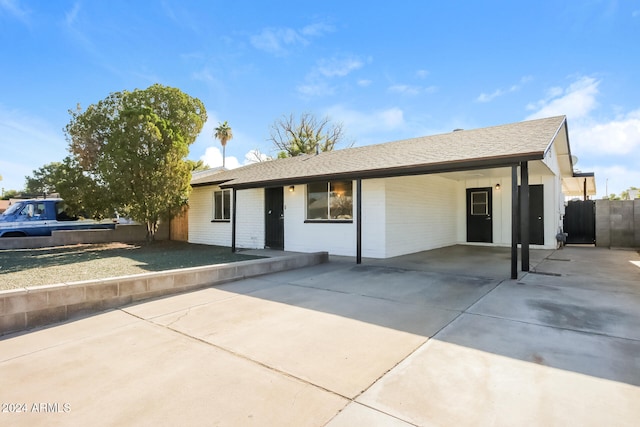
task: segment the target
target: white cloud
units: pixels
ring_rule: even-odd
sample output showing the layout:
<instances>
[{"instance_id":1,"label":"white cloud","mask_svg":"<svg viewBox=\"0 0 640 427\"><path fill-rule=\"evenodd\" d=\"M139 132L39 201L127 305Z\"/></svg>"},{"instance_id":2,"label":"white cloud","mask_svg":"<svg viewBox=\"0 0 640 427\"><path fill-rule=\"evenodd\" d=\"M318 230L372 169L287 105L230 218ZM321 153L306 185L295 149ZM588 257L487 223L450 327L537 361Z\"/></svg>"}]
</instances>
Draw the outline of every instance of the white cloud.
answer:
<instances>
[{"instance_id":1,"label":"white cloud","mask_svg":"<svg viewBox=\"0 0 640 427\"><path fill-rule=\"evenodd\" d=\"M322 81L318 81L320 82L310 83L298 85L296 89L299 94L305 97L318 97L332 95L335 93L335 89L328 84L329 83Z\"/></svg>"},{"instance_id":2,"label":"white cloud","mask_svg":"<svg viewBox=\"0 0 640 427\"><path fill-rule=\"evenodd\" d=\"M496 98L505 94L506 93L505 91L501 89L497 89L492 93L491 94L481 93L476 99L477 102L486 103L484 102L489 102Z\"/></svg>"},{"instance_id":3,"label":"white cloud","mask_svg":"<svg viewBox=\"0 0 640 427\"><path fill-rule=\"evenodd\" d=\"M5 11L24 24L27 25L29 24L29 20L30 10L23 6L19 0L0 0L0 12L4 10Z\"/></svg>"},{"instance_id":4,"label":"white cloud","mask_svg":"<svg viewBox=\"0 0 640 427\"><path fill-rule=\"evenodd\" d=\"M67 26L73 26L76 21L81 6L80 2L75 2L72 9L65 13L65 22Z\"/></svg>"},{"instance_id":5,"label":"white cloud","mask_svg":"<svg viewBox=\"0 0 640 427\"><path fill-rule=\"evenodd\" d=\"M404 126L405 123L403 110L395 107L384 110L380 110L368 113L348 109L340 105L336 105L327 110L327 115L333 120L342 122L345 126L345 130L350 131L356 131L360 134L367 134L379 132L384 132L396 130Z\"/></svg>"},{"instance_id":6,"label":"white cloud","mask_svg":"<svg viewBox=\"0 0 640 427\"><path fill-rule=\"evenodd\" d=\"M321 59L318 63L317 72L321 75L327 77L343 77L347 75L351 72L360 68L364 65L364 62L356 57L350 56L351 57L337 58L337 57L325 59Z\"/></svg>"},{"instance_id":7,"label":"white cloud","mask_svg":"<svg viewBox=\"0 0 640 427\"><path fill-rule=\"evenodd\" d=\"M634 152L638 153L637 159L640 160L640 109L608 121L602 122L597 122L591 119L587 120L577 121L575 126L570 125L571 139L571 143L579 152L596 153L603 155L629 155Z\"/></svg>"},{"instance_id":8,"label":"white cloud","mask_svg":"<svg viewBox=\"0 0 640 427\"><path fill-rule=\"evenodd\" d=\"M419 78L423 79L429 76L429 71L427 70L422 69L417 71L416 72L416 76Z\"/></svg>"},{"instance_id":9,"label":"white cloud","mask_svg":"<svg viewBox=\"0 0 640 427\"><path fill-rule=\"evenodd\" d=\"M342 56L322 59L318 60L315 67L306 75L304 84L298 85L296 89L298 93L304 97L314 97L332 95L335 93L335 88L329 83L336 78L342 78L354 71L362 67L365 63L365 61L355 56Z\"/></svg>"},{"instance_id":10,"label":"white cloud","mask_svg":"<svg viewBox=\"0 0 640 427\"><path fill-rule=\"evenodd\" d=\"M204 154L200 158L205 164L212 168L219 167L223 165L223 158L221 150L217 147L207 147ZM240 166L240 164L237 158L232 156L225 156L225 167L229 169L234 169Z\"/></svg>"},{"instance_id":11,"label":"white cloud","mask_svg":"<svg viewBox=\"0 0 640 427\"><path fill-rule=\"evenodd\" d=\"M631 186L640 186L640 169L637 164L640 157L640 108L610 117L599 108L598 99L600 81L592 77L580 77L566 88L553 87L548 90L545 98L532 104L528 108L535 111L527 119L567 114L570 140L572 153L580 159L579 168L584 171L592 171L596 174L598 197L605 196L608 179L608 193L618 194Z\"/></svg>"},{"instance_id":12,"label":"white cloud","mask_svg":"<svg viewBox=\"0 0 640 427\"><path fill-rule=\"evenodd\" d=\"M553 87L544 99L528 105L527 109L536 111L527 117L527 119L532 119L548 117L560 115L566 115L573 120L584 118L588 116L597 106L596 97L599 93L598 88L600 81L590 77L582 77L569 85L567 89Z\"/></svg>"},{"instance_id":13,"label":"white cloud","mask_svg":"<svg viewBox=\"0 0 640 427\"><path fill-rule=\"evenodd\" d=\"M67 154L67 144L63 134L58 125L54 125L45 119L19 110L8 109L0 105L0 169L0 173L3 177L1 184L3 188L19 190L23 188L26 175L31 175L33 170L37 169L46 164L56 161L61 161Z\"/></svg>"},{"instance_id":14,"label":"white cloud","mask_svg":"<svg viewBox=\"0 0 640 427\"><path fill-rule=\"evenodd\" d=\"M640 170L636 169L631 169L622 165L613 165L609 166L597 166L589 168L590 172L594 172L596 180L596 188L597 194L596 198L601 198L607 195L614 194L618 195L632 186L636 187L640 187Z\"/></svg>"},{"instance_id":15,"label":"white cloud","mask_svg":"<svg viewBox=\"0 0 640 427\"><path fill-rule=\"evenodd\" d=\"M476 102L485 103L490 102L496 98L520 90L522 85L532 80L532 76L523 76L518 84L511 85L508 89L500 88L497 89L491 93L482 93L476 98Z\"/></svg>"},{"instance_id":16,"label":"white cloud","mask_svg":"<svg viewBox=\"0 0 640 427\"><path fill-rule=\"evenodd\" d=\"M298 45L305 46L309 44L312 37L319 37L334 30L332 26L322 23L317 23L308 25L299 30L287 27L281 27L277 28L271 27L262 29L259 33L250 37L250 43L257 49L279 56L283 56L287 54L290 48Z\"/></svg>"},{"instance_id":17,"label":"white cloud","mask_svg":"<svg viewBox=\"0 0 640 427\"><path fill-rule=\"evenodd\" d=\"M361 79L357 81L357 85L363 87L367 87L371 85L372 84L372 80L366 79Z\"/></svg>"},{"instance_id":18,"label":"white cloud","mask_svg":"<svg viewBox=\"0 0 640 427\"><path fill-rule=\"evenodd\" d=\"M268 155L261 153L258 149L253 149L245 154L243 163L241 164L235 156L225 156L225 167L228 169L234 169L244 165L246 165L262 161L266 161L272 159ZM222 166L222 153L219 147L211 146L205 150L205 154L200 157L203 162L210 167L213 168Z\"/></svg>"},{"instance_id":19,"label":"white cloud","mask_svg":"<svg viewBox=\"0 0 640 427\"><path fill-rule=\"evenodd\" d=\"M334 31L334 27L328 24L322 23L311 24L306 26L302 28L301 33L306 36L313 36L317 37Z\"/></svg>"},{"instance_id":20,"label":"white cloud","mask_svg":"<svg viewBox=\"0 0 640 427\"><path fill-rule=\"evenodd\" d=\"M433 93L437 91L437 86L426 86L399 84L395 84L388 87L388 92L401 94L405 95L414 96L418 95L422 93Z\"/></svg>"},{"instance_id":21,"label":"white cloud","mask_svg":"<svg viewBox=\"0 0 640 427\"><path fill-rule=\"evenodd\" d=\"M305 45L308 43L306 39L299 35L296 30L289 28L265 28L258 35L251 36L250 41L255 48L277 55L283 55L287 53L287 48L292 45L299 44Z\"/></svg>"}]
</instances>

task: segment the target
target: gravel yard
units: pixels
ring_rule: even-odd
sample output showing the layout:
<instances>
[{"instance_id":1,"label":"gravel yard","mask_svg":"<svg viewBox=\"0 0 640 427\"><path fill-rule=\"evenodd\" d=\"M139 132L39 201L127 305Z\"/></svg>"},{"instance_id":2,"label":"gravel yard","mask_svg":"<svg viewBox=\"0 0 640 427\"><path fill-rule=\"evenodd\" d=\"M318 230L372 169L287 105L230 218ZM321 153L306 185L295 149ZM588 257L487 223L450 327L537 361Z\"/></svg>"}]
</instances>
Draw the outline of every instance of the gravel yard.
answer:
<instances>
[{"instance_id":1,"label":"gravel yard","mask_svg":"<svg viewBox=\"0 0 640 427\"><path fill-rule=\"evenodd\" d=\"M0 250L0 290L112 277L158 271L255 259L259 257L234 253L227 247L200 245L174 241L158 241L151 243L142 242L136 243L84 244L36 249Z\"/></svg>"}]
</instances>

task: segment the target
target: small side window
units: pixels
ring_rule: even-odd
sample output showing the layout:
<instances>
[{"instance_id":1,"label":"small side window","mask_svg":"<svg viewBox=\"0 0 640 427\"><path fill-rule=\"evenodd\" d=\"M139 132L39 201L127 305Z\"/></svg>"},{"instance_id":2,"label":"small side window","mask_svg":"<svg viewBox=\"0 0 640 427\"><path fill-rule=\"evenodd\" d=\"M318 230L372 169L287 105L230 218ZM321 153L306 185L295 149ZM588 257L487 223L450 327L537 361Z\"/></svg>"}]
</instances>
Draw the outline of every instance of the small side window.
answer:
<instances>
[{"instance_id":1,"label":"small side window","mask_svg":"<svg viewBox=\"0 0 640 427\"><path fill-rule=\"evenodd\" d=\"M213 221L226 221L230 220L231 216L231 190L222 190L214 192L213 203Z\"/></svg>"}]
</instances>

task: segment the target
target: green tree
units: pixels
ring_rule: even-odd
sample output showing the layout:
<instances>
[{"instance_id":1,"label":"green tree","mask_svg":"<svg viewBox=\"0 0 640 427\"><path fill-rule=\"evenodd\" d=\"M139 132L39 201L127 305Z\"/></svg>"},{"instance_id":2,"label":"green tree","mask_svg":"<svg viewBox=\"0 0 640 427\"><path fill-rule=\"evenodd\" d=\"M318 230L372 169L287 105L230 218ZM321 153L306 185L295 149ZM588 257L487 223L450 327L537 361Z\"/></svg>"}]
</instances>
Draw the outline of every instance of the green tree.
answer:
<instances>
[{"instance_id":1,"label":"green tree","mask_svg":"<svg viewBox=\"0 0 640 427\"><path fill-rule=\"evenodd\" d=\"M215 128L214 137L220 141L223 148L223 154L222 152L223 162L222 167L225 168L225 159L226 157L225 152L227 142L233 138L232 130L227 121L222 122L224 123L219 123L219 126Z\"/></svg>"},{"instance_id":2,"label":"green tree","mask_svg":"<svg viewBox=\"0 0 640 427\"><path fill-rule=\"evenodd\" d=\"M293 114L287 116L283 116L272 124L269 141L270 140L278 151L278 158L291 157L303 154L314 154L319 152L332 151L338 144L343 143L345 137L342 123L332 123L328 117L320 120L310 113L303 113L298 120Z\"/></svg>"},{"instance_id":3,"label":"green tree","mask_svg":"<svg viewBox=\"0 0 640 427\"><path fill-rule=\"evenodd\" d=\"M631 195L630 192L634 190L637 192L639 190L637 187L631 186L631 187L621 193L621 199L624 200L629 200L631 199Z\"/></svg>"},{"instance_id":4,"label":"green tree","mask_svg":"<svg viewBox=\"0 0 640 427\"><path fill-rule=\"evenodd\" d=\"M2 200L8 200L17 196L19 192L16 190L7 190L3 192L2 196Z\"/></svg>"},{"instance_id":5,"label":"green tree","mask_svg":"<svg viewBox=\"0 0 640 427\"><path fill-rule=\"evenodd\" d=\"M211 168L206 164L205 164L203 160L198 160L196 161L187 159L186 161L189 166L190 170L193 172L206 170Z\"/></svg>"},{"instance_id":6,"label":"green tree","mask_svg":"<svg viewBox=\"0 0 640 427\"><path fill-rule=\"evenodd\" d=\"M79 183L85 203L88 197L104 197L105 203L118 212L146 225L148 239L153 239L160 221L169 219L179 212L187 201L190 190L191 166L185 159L188 154L188 148L195 140L207 118L205 107L199 99L191 97L178 89L155 84L144 90L115 92L83 111L71 111L71 120L65 129L72 158L69 165L81 173L83 178L73 181Z\"/></svg>"},{"instance_id":7,"label":"green tree","mask_svg":"<svg viewBox=\"0 0 640 427\"><path fill-rule=\"evenodd\" d=\"M38 194L47 197L49 194L58 192L57 185L60 180L62 171L60 169L64 166L59 162L54 162L47 164L36 170L34 170L32 176L25 177L26 181L25 186L25 192L31 194Z\"/></svg>"}]
</instances>

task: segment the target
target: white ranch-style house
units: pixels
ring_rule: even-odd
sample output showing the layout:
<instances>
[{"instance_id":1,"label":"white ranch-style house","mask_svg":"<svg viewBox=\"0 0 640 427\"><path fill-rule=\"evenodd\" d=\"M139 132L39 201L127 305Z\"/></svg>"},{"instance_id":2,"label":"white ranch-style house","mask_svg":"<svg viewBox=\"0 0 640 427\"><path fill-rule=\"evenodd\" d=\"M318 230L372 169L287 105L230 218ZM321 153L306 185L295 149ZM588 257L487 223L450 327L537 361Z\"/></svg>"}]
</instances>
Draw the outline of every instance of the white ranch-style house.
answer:
<instances>
[{"instance_id":1,"label":"white ranch-style house","mask_svg":"<svg viewBox=\"0 0 640 427\"><path fill-rule=\"evenodd\" d=\"M331 254L356 257L358 264L363 257L386 258L458 244L508 246L512 247L512 278L517 261L517 246L522 248L522 270L528 270L529 247L556 248L562 227L565 197L595 195L595 183L593 173L574 174L566 116L548 118L471 130L457 130L449 133L257 163L231 170L211 170L194 174L192 181L193 190L189 204L189 242L243 248L273 248L302 252L326 251Z\"/></svg>"}]
</instances>

